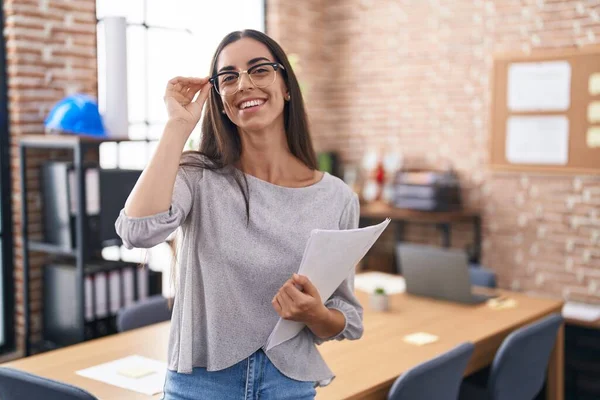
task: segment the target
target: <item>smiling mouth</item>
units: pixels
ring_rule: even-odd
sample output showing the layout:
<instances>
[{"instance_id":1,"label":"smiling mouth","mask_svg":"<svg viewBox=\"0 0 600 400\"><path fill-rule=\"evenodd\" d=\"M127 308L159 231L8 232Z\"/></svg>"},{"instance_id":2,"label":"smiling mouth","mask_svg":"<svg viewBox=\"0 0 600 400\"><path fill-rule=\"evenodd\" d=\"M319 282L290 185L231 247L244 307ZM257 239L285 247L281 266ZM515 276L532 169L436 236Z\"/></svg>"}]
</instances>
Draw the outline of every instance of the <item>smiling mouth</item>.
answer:
<instances>
[{"instance_id":1,"label":"smiling mouth","mask_svg":"<svg viewBox=\"0 0 600 400\"><path fill-rule=\"evenodd\" d=\"M241 111L251 110L260 108L261 106L265 104L267 100L263 99L252 99L254 100L245 101L239 104L238 107Z\"/></svg>"}]
</instances>

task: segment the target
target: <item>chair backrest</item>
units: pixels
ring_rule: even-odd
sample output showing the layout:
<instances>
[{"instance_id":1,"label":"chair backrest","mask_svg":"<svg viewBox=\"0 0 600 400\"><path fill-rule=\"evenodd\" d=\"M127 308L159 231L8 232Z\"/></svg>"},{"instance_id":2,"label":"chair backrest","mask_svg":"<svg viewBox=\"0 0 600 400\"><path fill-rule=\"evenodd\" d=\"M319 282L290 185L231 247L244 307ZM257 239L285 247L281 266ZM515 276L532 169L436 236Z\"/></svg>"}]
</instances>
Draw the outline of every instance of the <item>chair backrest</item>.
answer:
<instances>
[{"instance_id":1,"label":"chair backrest","mask_svg":"<svg viewBox=\"0 0 600 400\"><path fill-rule=\"evenodd\" d=\"M45 378L22 371L10 368L0 367L0 399L7 400L41 399L48 400L98 400L96 397L84 390L77 387Z\"/></svg>"},{"instance_id":2,"label":"chair backrest","mask_svg":"<svg viewBox=\"0 0 600 400\"><path fill-rule=\"evenodd\" d=\"M471 343L464 343L451 350L413 368L397 378L388 394L388 400L457 400L460 387L467 364L474 350L474 345Z\"/></svg>"},{"instance_id":3,"label":"chair backrest","mask_svg":"<svg viewBox=\"0 0 600 400\"><path fill-rule=\"evenodd\" d=\"M495 273L483 267L479 266L475 266L471 265L469 269L470 280L472 285L485 287L492 288L496 288L497 286Z\"/></svg>"},{"instance_id":4,"label":"chair backrest","mask_svg":"<svg viewBox=\"0 0 600 400\"><path fill-rule=\"evenodd\" d=\"M509 335L502 343L493 361L487 386L490 399L495 400L532 400L542 388L544 382L549 359L554 345L556 341L557 333L563 321L562 317L558 314L554 314L542 320L518 329Z\"/></svg>"},{"instance_id":5,"label":"chair backrest","mask_svg":"<svg viewBox=\"0 0 600 400\"><path fill-rule=\"evenodd\" d=\"M170 320L172 311L169 307L167 299L160 295L156 295L140 301L133 305L122 309L118 312L117 319L117 328L119 332L131 330L152 324Z\"/></svg>"}]
</instances>

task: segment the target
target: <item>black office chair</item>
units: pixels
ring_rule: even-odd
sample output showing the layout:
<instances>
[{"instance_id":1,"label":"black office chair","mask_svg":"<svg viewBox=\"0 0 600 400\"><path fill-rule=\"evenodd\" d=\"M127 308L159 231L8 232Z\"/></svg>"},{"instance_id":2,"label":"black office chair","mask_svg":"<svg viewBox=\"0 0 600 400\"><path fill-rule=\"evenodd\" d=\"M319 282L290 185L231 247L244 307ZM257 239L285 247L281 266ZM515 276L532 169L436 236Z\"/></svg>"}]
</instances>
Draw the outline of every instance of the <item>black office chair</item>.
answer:
<instances>
[{"instance_id":1,"label":"black office chair","mask_svg":"<svg viewBox=\"0 0 600 400\"><path fill-rule=\"evenodd\" d=\"M32 400L36 399L51 400L99 400L95 396L84 390L74 386L59 382L22 371L10 368L0 367L0 399L5 400Z\"/></svg>"},{"instance_id":2,"label":"black office chair","mask_svg":"<svg viewBox=\"0 0 600 400\"><path fill-rule=\"evenodd\" d=\"M124 308L120 310L117 315L117 331L122 332L161 322L170 320L172 312L168 304L168 300L161 295L156 295L140 301L129 307Z\"/></svg>"}]
</instances>

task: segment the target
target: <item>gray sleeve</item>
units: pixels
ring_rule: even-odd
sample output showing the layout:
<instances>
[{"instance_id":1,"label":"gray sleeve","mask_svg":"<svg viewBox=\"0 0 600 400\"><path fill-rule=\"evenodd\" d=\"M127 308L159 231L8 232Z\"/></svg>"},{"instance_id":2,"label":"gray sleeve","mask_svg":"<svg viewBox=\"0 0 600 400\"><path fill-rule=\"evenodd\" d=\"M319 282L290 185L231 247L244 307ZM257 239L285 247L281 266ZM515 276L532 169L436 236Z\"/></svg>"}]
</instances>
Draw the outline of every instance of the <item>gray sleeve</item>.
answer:
<instances>
[{"instance_id":1,"label":"gray sleeve","mask_svg":"<svg viewBox=\"0 0 600 400\"><path fill-rule=\"evenodd\" d=\"M313 334L315 343L319 345L326 341L333 340L341 340L345 339L354 340L359 339L363 333L363 308L354 294L354 281L355 273L353 269L349 277L343 281L328 300L324 303L327 308L339 310L345 316L345 327L339 334L325 339L320 338ZM340 229L354 229L358 228L360 209L358 195L354 194L346 205L340 220Z\"/></svg>"},{"instance_id":2,"label":"gray sleeve","mask_svg":"<svg viewBox=\"0 0 600 400\"><path fill-rule=\"evenodd\" d=\"M182 167L178 172L174 186L171 205L169 210L154 215L143 217L130 217L125 214L124 209L120 211L120 213L115 223L115 228L117 233L121 238L126 248L151 248L165 241L169 235L175 231L184 221L191 209L193 196L193 187L190 182L188 174Z\"/></svg>"}]
</instances>

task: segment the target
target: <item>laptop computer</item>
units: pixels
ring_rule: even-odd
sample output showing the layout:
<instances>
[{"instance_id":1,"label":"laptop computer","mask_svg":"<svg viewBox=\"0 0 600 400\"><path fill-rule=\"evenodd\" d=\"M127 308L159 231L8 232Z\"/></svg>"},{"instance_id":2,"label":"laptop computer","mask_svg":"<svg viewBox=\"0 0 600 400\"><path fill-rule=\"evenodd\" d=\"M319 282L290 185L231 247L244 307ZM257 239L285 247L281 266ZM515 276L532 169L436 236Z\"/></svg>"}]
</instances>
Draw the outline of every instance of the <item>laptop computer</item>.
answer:
<instances>
[{"instance_id":1,"label":"laptop computer","mask_svg":"<svg viewBox=\"0 0 600 400\"><path fill-rule=\"evenodd\" d=\"M470 304L477 304L498 296L472 293L468 265L468 259L465 251L414 244L402 244L397 245L397 256L406 285L406 293L456 302Z\"/></svg>"}]
</instances>

